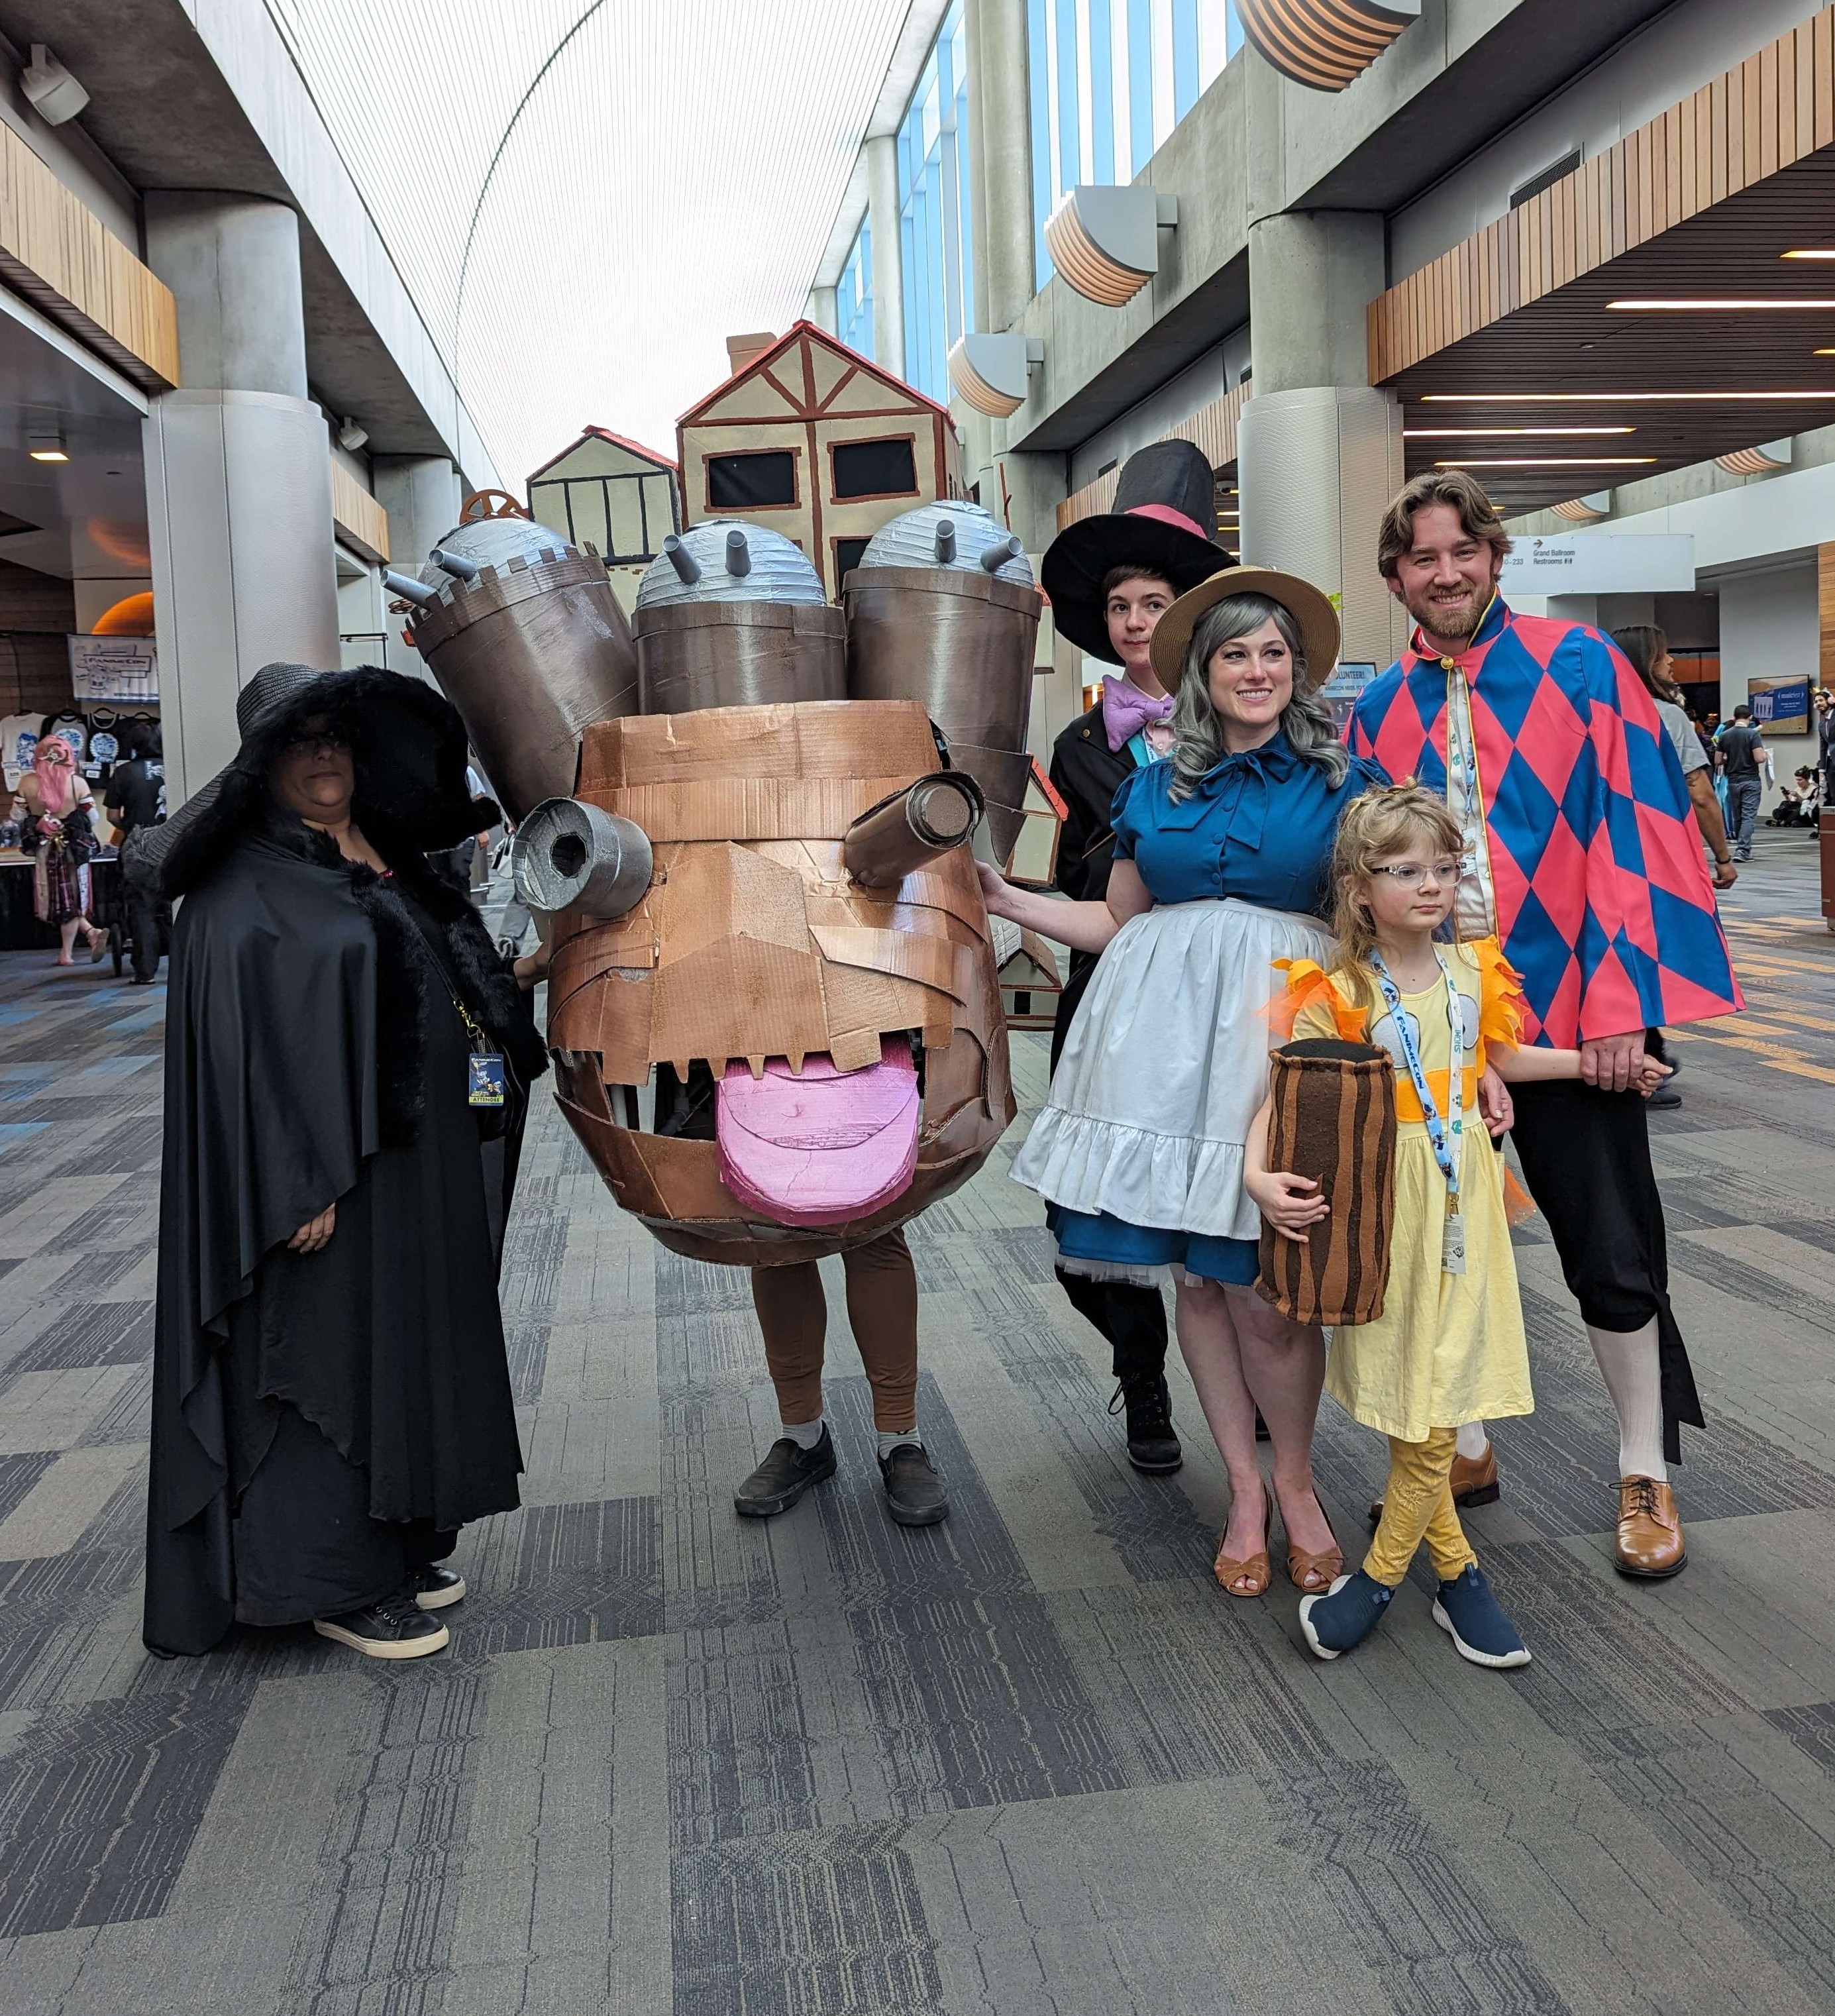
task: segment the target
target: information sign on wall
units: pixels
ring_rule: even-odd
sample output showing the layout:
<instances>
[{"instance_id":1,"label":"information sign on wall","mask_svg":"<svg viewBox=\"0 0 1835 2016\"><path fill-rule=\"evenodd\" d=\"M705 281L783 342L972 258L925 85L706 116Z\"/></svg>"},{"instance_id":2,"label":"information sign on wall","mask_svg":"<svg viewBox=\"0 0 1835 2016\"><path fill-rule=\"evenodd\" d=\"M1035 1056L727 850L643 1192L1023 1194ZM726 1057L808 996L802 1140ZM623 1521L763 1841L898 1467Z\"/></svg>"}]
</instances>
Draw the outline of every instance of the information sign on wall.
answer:
<instances>
[{"instance_id":1,"label":"information sign on wall","mask_svg":"<svg viewBox=\"0 0 1835 2016\"><path fill-rule=\"evenodd\" d=\"M71 635L68 639L73 695L80 701L157 701L159 693L155 639L146 637Z\"/></svg>"},{"instance_id":2,"label":"information sign on wall","mask_svg":"<svg viewBox=\"0 0 1835 2016\"><path fill-rule=\"evenodd\" d=\"M1748 679L1748 698L1755 727L1779 735L1807 735L1810 731L1811 679L1804 675L1790 678L1758 678Z\"/></svg>"},{"instance_id":3,"label":"information sign on wall","mask_svg":"<svg viewBox=\"0 0 1835 2016\"><path fill-rule=\"evenodd\" d=\"M1693 535L1584 533L1517 537L1503 566L1499 587L1506 598L1527 594L1548 596L1688 592L1696 587Z\"/></svg>"}]
</instances>

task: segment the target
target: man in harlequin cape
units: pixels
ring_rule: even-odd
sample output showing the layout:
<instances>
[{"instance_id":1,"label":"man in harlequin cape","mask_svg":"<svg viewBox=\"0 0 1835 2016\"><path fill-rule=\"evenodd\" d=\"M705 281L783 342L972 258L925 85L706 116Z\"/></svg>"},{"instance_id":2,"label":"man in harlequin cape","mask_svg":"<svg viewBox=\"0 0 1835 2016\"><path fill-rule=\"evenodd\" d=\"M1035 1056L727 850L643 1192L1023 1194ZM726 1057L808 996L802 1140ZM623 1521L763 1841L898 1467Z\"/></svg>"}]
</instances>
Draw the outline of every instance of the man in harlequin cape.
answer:
<instances>
[{"instance_id":1,"label":"man in harlequin cape","mask_svg":"<svg viewBox=\"0 0 1835 2016\"><path fill-rule=\"evenodd\" d=\"M1496 592L1509 541L1491 500L1466 472L1439 469L1412 478L1387 509L1379 537L1379 567L1417 625L1409 650L1361 695L1350 728L1352 750L1445 794L1464 835L1454 927L1460 939L1496 936L1524 982L1526 1040L1582 1051L1582 1079L1516 1085L1512 1131L1530 1192L1545 1217L1619 1419L1617 1566L1626 1575L1656 1578L1679 1572L1687 1553L1667 1465L1680 1459L1678 1424L1704 1424L1694 1381L1668 1298L1664 1220L1650 1160L1644 1101L1629 1088L1650 1031L1736 1011L1742 1006L1679 764L1641 679L1618 650L1594 629L1562 620L1516 615ZM1463 1430L1455 1496L1481 1503L1497 1495L1495 1462L1478 1424Z\"/></svg>"}]
</instances>

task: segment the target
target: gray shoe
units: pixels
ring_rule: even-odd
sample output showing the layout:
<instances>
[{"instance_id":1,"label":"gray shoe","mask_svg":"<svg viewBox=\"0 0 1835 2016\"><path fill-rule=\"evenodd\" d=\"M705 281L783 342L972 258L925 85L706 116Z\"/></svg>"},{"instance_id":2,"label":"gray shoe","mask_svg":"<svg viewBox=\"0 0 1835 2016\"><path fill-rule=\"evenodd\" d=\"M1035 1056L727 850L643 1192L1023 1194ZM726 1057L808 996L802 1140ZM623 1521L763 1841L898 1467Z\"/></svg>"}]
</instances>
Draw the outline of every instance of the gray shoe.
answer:
<instances>
[{"instance_id":1,"label":"gray shoe","mask_svg":"<svg viewBox=\"0 0 1835 2016\"><path fill-rule=\"evenodd\" d=\"M902 1443L878 1459L891 1518L897 1523L909 1526L923 1526L938 1523L948 1516L948 1507L944 1483L922 1445L916 1443Z\"/></svg>"},{"instance_id":2,"label":"gray shoe","mask_svg":"<svg viewBox=\"0 0 1835 2016\"><path fill-rule=\"evenodd\" d=\"M833 1475L837 1467L831 1435L825 1421L820 1438L813 1448L805 1450L788 1436L776 1440L754 1471L743 1481L735 1495L735 1509L741 1517L758 1518L772 1517L792 1507L811 1486Z\"/></svg>"}]
</instances>

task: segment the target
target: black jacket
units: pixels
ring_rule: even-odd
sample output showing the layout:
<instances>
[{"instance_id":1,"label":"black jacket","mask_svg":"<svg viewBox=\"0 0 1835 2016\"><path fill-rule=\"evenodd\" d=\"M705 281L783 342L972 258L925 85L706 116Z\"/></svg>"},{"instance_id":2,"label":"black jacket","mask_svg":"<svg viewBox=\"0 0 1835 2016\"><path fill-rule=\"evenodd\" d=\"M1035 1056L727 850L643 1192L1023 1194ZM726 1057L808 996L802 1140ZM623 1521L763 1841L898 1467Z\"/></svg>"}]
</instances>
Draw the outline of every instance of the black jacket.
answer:
<instances>
[{"instance_id":1,"label":"black jacket","mask_svg":"<svg viewBox=\"0 0 1835 2016\"><path fill-rule=\"evenodd\" d=\"M1060 837L1056 880L1058 889L1076 902L1104 900L1114 856L1110 814L1115 791L1136 766L1125 744L1119 752L1110 750L1100 700L1084 715L1068 725L1055 742L1049 770L1051 782L1067 804L1067 817ZM1054 1023L1051 1059L1054 1069L1074 1014L1096 963L1095 955L1074 950L1070 955L1069 981L1060 996Z\"/></svg>"}]
</instances>

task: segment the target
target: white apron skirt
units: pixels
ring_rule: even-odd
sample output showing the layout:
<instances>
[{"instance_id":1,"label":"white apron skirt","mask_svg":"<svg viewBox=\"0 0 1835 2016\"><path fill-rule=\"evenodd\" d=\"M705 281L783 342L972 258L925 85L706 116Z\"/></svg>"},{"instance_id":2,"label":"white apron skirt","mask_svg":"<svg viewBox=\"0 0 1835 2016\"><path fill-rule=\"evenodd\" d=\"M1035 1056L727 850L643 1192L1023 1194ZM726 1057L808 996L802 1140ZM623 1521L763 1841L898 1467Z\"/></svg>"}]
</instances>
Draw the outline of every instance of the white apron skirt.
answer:
<instances>
[{"instance_id":1,"label":"white apron skirt","mask_svg":"<svg viewBox=\"0 0 1835 2016\"><path fill-rule=\"evenodd\" d=\"M1103 952L1072 1022L1047 1101L1013 1164L1013 1176L1063 1211L1106 1215L1128 1224L1241 1240L1259 1237L1261 1216L1242 1186L1247 1134L1268 1092L1272 1003L1286 988L1276 959L1329 958L1333 940L1318 918L1260 907L1236 898L1211 898L1157 907L1125 923Z\"/></svg>"}]
</instances>

